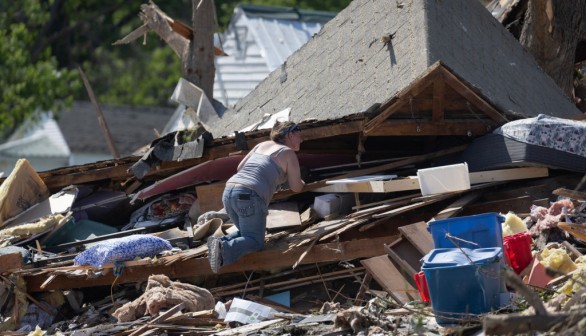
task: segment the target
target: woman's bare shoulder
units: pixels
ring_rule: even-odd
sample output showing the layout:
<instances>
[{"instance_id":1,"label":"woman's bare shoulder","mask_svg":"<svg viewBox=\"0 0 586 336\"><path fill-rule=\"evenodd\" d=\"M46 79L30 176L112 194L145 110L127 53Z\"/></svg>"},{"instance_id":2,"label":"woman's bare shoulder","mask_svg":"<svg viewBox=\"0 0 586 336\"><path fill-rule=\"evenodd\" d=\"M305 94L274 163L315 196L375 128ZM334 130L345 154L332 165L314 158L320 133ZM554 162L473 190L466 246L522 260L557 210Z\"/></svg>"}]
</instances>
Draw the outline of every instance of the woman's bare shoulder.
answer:
<instances>
[{"instance_id":1,"label":"woman's bare shoulder","mask_svg":"<svg viewBox=\"0 0 586 336\"><path fill-rule=\"evenodd\" d=\"M255 152L266 155L271 155L277 152L284 152L292 150L288 147L284 145L277 143L273 141L266 141L264 142L259 144Z\"/></svg>"}]
</instances>

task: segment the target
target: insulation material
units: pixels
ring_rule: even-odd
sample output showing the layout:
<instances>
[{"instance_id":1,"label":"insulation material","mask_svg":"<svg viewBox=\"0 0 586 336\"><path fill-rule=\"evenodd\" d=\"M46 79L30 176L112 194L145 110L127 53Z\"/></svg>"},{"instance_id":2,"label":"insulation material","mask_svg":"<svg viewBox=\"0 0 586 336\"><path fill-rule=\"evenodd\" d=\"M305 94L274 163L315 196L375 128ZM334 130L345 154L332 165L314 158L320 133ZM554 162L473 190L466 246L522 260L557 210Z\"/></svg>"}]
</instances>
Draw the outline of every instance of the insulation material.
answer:
<instances>
[{"instance_id":1,"label":"insulation material","mask_svg":"<svg viewBox=\"0 0 586 336\"><path fill-rule=\"evenodd\" d=\"M555 202L548 208L537 206L531 206L531 219L536 223L531 227L530 231L533 236L539 235L542 231L550 228L557 227L557 223L561 221L561 219L564 214L564 209L568 212L573 210L574 206L571 200L566 199Z\"/></svg>"},{"instance_id":2,"label":"insulation material","mask_svg":"<svg viewBox=\"0 0 586 336\"><path fill-rule=\"evenodd\" d=\"M42 218L36 222L23 224L1 230L0 231L0 237L2 236L7 237L11 236L22 237L46 231L52 228L62 220L65 218L63 215L59 214L58 215Z\"/></svg>"},{"instance_id":3,"label":"insulation material","mask_svg":"<svg viewBox=\"0 0 586 336\"><path fill-rule=\"evenodd\" d=\"M503 236L504 237L508 236L527 231L528 230L526 225L520 217L511 212L510 212L505 215L505 220L502 224L502 228Z\"/></svg>"},{"instance_id":4,"label":"insulation material","mask_svg":"<svg viewBox=\"0 0 586 336\"><path fill-rule=\"evenodd\" d=\"M8 177L0 186L0 227L4 226L4 221L20 213L38 203L48 198L50 194L46 185L26 159L20 159L16 164L14 169Z\"/></svg>"},{"instance_id":5,"label":"insulation material","mask_svg":"<svg viewBox=\"0 0 586 336\"><path fill-rule=\"evenodd\" d=\"M133 321L146 315L155 316L162 310L166 310L178 304L184 303L186 312L195 312L205 310L214 309L215 301L211 293L206 289L194 285L172 281L167 276L160 274L149 276L146 289L143 295L131 302L129 302L116 310L112 315L117 318L119 322L124 322Z\"/></svg>"},{"instance_id":6,"label":"insulation material","mask_svg":"<svg viewBox=\"0 0 586 336\"><path fill-rule=\"evenodd\" d=\"M577 270L568 281L564 284L560 290L563 294L570 295L584 289L584 283L586 283L586 256L581 256L573 260L577 267Z\"/></svg>"},{"instance_id":7,"label":"insulation material","mask_svg":"<svg viewBox=\"0 0 586 336\"><path fill-rule=\"evenodd\" d=\"M564 249L558 248L545 248L540 255L541 260L539 261L546 267L558 271L564 274L566 274L577 269L576 265L571 259Z\"/></svg>"}]
</instances>

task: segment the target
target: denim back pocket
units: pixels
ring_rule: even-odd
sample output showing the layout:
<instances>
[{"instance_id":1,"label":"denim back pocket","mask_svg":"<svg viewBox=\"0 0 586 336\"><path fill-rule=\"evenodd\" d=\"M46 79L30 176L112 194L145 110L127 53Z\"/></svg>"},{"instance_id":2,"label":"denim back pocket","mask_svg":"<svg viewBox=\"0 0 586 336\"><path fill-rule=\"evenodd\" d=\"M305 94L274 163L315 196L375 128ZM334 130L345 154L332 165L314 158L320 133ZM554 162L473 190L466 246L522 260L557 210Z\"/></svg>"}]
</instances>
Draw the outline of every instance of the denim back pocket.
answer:
<instances>
[{"instance_id":1,"label":"denim back pocket","mask_svg":"<svg viewBox=\"0 0 586 336\"><path fill-rule=\"evenodd\" d=\"M236 199L235 202L235 212L241 217L247 217L251 216L255 214L255 202L253 199L245 200Z\"/></svg>"}]
</instances>

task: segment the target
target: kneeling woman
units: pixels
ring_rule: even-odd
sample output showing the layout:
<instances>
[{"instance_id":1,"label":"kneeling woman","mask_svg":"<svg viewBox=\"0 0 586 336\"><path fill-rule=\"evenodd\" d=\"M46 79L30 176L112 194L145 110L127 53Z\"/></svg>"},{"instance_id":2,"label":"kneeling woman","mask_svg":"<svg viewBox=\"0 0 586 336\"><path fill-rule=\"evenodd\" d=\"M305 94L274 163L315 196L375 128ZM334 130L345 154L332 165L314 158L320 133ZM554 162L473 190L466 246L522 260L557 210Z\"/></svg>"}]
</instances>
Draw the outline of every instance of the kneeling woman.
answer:
<instances>
[{"instance_id":1,"label":"kneeling woman","mask_svg":"<svg viewBox=\"0 0 586 336\"><path fill-rule=\"evenodd\" d=\"M226 212L237 227L238 231L220 238L212 237L208 238L208 256L211 268L214 273L218 272L221 266L231 264L247 253L261 250L264 246L264 242L268 207L274 193L281 184L288 182L289 188L295 192L300 192L305 184L301 177L298 159L295 152L299 150L302 140L299 126L292 122L279 122L274 125L270 135L271 140L263 142L254 147L238 165L237 173L228 180L223 195L223 202Z\"/></svg>"}]
</instances>

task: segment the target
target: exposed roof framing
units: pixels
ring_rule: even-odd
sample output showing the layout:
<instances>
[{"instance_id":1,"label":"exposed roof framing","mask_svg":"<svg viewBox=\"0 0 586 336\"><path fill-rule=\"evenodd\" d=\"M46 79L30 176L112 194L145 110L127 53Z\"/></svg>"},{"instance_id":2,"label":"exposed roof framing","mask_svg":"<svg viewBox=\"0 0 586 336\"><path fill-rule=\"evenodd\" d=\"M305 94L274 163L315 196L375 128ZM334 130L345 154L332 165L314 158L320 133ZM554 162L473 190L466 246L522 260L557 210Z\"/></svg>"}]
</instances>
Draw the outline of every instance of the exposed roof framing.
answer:
<instances>
[{"instance_id":1,"label":"exposed roof framing","mask_svg":"<svg viewBox=\"0 0 586 336\"><path fill-rule=\"evenodd\" d=\"M496 126L499 126L509 121L488 102L471 88L469 84L457 76L441 62L436 62L424 74L402 90L379 108L380 113L365 124L363 131L366 135L377 135L381 136L400 135L479 135L485 134Z\"/></svg>"}]
</instances>

